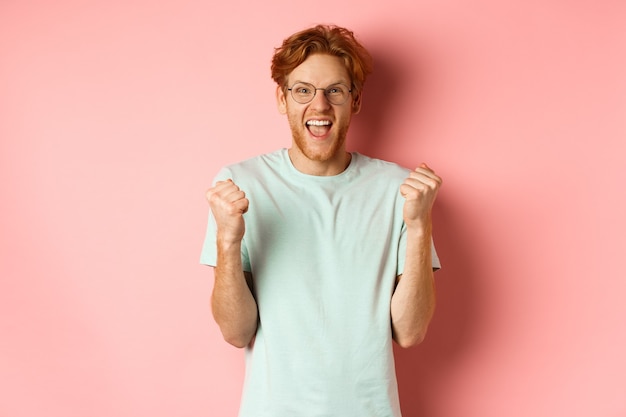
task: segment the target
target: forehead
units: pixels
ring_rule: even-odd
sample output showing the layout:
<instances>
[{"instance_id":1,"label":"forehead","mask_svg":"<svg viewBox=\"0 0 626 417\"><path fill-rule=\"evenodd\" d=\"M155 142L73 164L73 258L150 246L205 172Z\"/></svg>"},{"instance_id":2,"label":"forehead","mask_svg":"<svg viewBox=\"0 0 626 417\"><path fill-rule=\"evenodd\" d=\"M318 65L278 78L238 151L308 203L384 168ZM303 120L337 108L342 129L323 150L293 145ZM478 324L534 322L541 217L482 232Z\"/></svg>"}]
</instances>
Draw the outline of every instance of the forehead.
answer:
<instances>
[{"instance_id":1,"label":"forehead","mask_svg":"<svg viewBox=\"0 0 626 417\"><path fill-rule=\"evenodd\" d=\"M313 54L291 72L288 77L288 83L294 83L299 81L311 83L317 86L342 82L350 85L350 77L343 60L339 57L326 54Z\"/></svg>"}]
</instances>

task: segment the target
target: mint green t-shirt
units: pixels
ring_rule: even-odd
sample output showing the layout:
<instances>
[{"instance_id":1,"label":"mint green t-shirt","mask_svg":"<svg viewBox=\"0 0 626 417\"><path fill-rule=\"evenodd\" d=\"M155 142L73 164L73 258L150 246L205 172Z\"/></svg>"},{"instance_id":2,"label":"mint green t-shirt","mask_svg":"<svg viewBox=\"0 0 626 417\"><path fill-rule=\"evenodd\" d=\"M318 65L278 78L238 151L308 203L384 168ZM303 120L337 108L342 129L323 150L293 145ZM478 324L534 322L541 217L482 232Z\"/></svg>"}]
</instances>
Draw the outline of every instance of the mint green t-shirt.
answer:
<instances>
[{"instance_id":1,"label":"mint green t-shirt","mask_svg":"<svg viewBox=\"0 0 626 417\"><path fill-rule=\"evenodd\" d=\"M231 178L245 193L250 203L245 218L246 230L242 245L243 269L251 272L259 311L259 325L254 343L246 349L246 373L239 417L400 417L400 412L392 347L390 305L396 277L403 272L405 252L405 227L402 216L403 200L398 189L410 171L395 164L353 153L351 163L345 171L335 176L310 176L297 171L291 163L286 148L221 169L215 181ZM215 222L209 215L209 223L200 263L216 266ZM433 268L440 268L439 261L433 246Z\"/></svg>"}]
</instances>

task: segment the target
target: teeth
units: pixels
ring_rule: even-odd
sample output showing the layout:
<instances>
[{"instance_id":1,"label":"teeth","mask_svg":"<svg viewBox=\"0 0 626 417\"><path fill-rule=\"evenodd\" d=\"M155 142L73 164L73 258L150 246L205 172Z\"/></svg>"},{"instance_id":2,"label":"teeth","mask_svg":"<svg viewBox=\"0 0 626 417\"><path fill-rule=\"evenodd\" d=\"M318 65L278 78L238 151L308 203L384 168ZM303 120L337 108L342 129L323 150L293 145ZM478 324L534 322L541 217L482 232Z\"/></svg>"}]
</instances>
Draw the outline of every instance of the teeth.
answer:
<instances>
[{"instance_id":1,"label":"teeth","mask_svg":"<svg viewBox=\"0 0 626 417\"><path fill-rule=\"evenodd\" d=\"M330 125L330 121L326 120L310 120L306 122L307 125L322 126Z\"/></svg>"}]
</instances>

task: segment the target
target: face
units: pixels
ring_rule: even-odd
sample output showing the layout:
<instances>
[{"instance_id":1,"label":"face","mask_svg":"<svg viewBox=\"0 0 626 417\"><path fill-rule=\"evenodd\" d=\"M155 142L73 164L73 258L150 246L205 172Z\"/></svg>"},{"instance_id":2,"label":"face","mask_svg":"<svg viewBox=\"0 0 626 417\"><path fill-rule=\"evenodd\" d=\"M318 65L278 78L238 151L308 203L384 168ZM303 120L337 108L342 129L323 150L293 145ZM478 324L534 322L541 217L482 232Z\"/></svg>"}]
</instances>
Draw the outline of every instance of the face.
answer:
<instances>
[{"instance_id":1,"label":"face","mask_svg":"<svg viewBox=\"0 0 626 417\"><path fill-rule=\"evenodd\" d=\"M293 146L291 151L297 159L331 164L343 160L345 156L345 141L352 114L358 113L359 108L359 101L353 92L345 103L339 105L331 104L322 90L318 90L310 103L300 104L293 99L290 91L285 91L279 86L277 90L277 100L280 113L287 115L293 138ZM310 56L289 74L286 85L290 87L299 82L309 83L317 88L325 88L334 84L341 83L351 87L351 80L342 59L334 56L323 54L315 54Z\"/></svg>"}]
</instances>

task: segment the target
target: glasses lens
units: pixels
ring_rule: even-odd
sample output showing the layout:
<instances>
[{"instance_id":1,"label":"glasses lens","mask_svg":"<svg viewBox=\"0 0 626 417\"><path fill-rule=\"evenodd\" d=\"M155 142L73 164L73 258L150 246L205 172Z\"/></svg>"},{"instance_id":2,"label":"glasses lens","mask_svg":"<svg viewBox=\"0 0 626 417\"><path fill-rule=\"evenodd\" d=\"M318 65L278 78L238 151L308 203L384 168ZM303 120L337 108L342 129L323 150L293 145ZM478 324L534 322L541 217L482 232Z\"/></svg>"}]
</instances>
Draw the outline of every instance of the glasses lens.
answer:
<instances>
[{"instance_id":1,"label":"glasses lens","mask_svg":"<svg viewBox=\"0 0 626 417\"><path fill-rule=\"evenodd\" d=\"M309 84L305 83L297 83L291 88L291 92L292 96L296 102L303 104L310 102L313 98L316 92L315 87Z\"/></svg>"},{"instance_id":2,"label":"glasses lens","mask_svg":"<svg viewBox=\"0 0 626 417\"><path fill-rule=\"evenodd\" d=\"M335 84L325 89L325 94L329 102L336 105L340 105L346 102L348 98L350 92L347 86L340 84Z\"/></svg>"}]
</instances>

